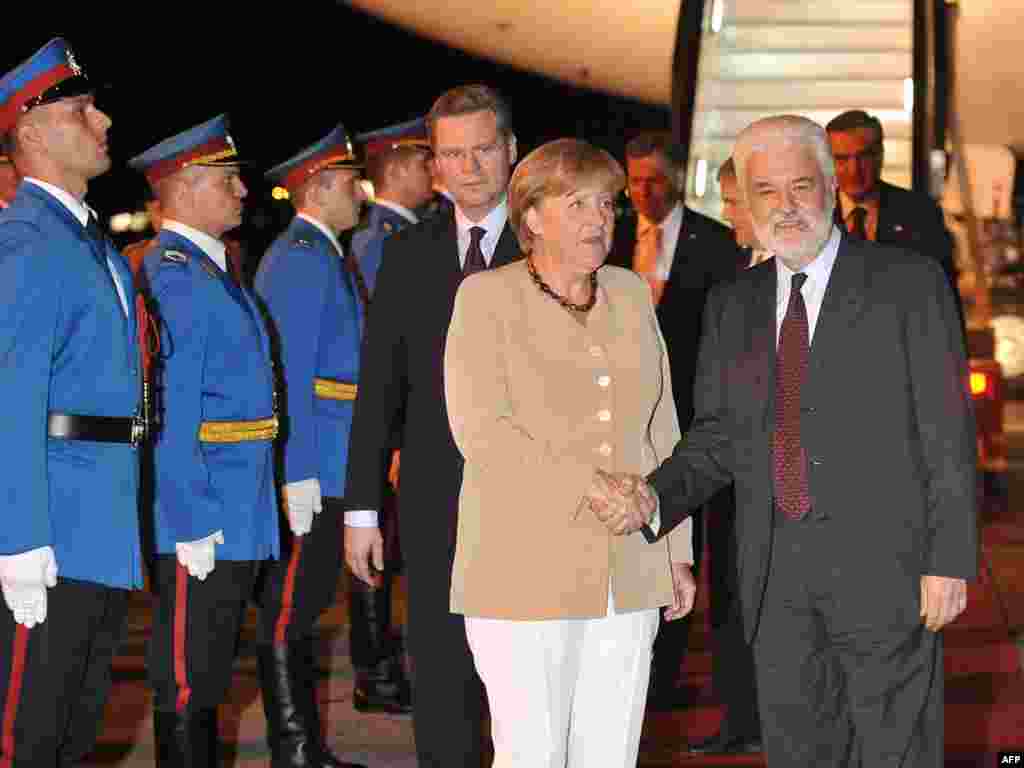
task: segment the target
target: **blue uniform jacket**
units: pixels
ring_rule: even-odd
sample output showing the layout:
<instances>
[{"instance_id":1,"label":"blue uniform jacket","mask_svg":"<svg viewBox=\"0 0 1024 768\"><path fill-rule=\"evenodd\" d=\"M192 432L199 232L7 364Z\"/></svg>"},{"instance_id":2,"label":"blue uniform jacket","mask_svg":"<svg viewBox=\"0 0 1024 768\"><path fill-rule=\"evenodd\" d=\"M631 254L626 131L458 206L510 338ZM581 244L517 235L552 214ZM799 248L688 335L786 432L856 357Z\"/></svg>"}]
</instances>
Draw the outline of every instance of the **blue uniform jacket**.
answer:
<instances>
[{"instance_id":1,"label":"blue uniform jacket","mask_svg":"<svg viewBox=\"0 0 1024 768\"><path fill-rule=\"evenodd\" d=\"M411 222L392 209L379 205L371 205L366 225L353 235L351 248L359 264L371 296L374 289L376 276L379 269L383 253L383 243L388 237L410 225Z\"/></svg>"},{"instance_id":2,"label":"blue uniform jacket","mask_svg":"<svg viewBox=\"0 0 1024 768\"><path fill-rule=\"evenodd\" d=\"M0 400L3 404L4 467L0 474L0 554L15 554L50 544L54 549L61 577L126 588L142 586L142 574L138 519L138 453L130 444L77 441L47 438L47 413L52 410L82 415L129 417L136 413L140 399L139 356L130 270L120 253L109 243L102 247L87 237L84 226L55 198L37 185L22 183L10 207L0 213ZM118 297L107 262L108 255L117 272L128 303L127 317Z\"/></svg>"},{"instance_id":3,"label":"blue uniform jacket","mask_svg":"<svg viewBox=\"0 0 1024 768\"><path fill-rule=\"evenodd\" d=\"M175 543L193 541L223 529L225 543L217 547L217 560L261 560L279 554L278 512L273 463L273 441L267 440L226 443L200 443L199 430L203 421L251 421L269 418L273 413L274 384L269 339L258 305L191 240L165 229L143 261L146 277L161 320L161 345L157 379L160 385L163 423L155 445L155 535L158 554L175 553Z\"/></svg>"},{"instance_id":4,"label":"blue uniform jacket","mask_svg":"<svg viewBox=\"0 0 1024 768\"><path fill-rule=\"evenodd\" d=\"M266 304L279 341L285 396L284 483L318 478L323 496L343 498L353 402L315 397L314 377L357 384L363 312L351 274L344 269L340 255L322 231L297 216L266 252L255 279L255 288Z\"/></svg>"}]
</instances>

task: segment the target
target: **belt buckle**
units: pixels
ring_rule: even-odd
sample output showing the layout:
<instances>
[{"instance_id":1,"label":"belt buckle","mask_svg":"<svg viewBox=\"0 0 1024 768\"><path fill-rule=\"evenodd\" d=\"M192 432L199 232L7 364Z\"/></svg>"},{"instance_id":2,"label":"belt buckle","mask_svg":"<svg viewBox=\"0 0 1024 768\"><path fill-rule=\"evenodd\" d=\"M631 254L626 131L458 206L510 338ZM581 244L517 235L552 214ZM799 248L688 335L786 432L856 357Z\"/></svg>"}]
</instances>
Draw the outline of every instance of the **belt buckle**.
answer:
<instances>
[{"instance_id":1,"label":"belt buckle","mask_svg":"<svg viewBox=\"0 0 1024 768\"><path fill-rule=\"evenodd\" d=\"M137 414L131 418L131 428L130 443L133 448L137 448L141 442L145 441L148 435L149 429L147 420Z\"/></svg>"}]
</instances>

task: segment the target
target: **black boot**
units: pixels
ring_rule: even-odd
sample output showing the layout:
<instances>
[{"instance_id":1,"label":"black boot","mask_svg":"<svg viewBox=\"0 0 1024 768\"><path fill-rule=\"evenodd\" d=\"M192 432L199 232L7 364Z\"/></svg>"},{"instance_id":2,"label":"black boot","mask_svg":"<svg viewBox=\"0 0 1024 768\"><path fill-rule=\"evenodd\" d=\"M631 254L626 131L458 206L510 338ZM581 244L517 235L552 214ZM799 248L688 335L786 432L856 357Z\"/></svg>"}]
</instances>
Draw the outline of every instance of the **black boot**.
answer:
<instances>
[{"instance_id":1,"label":"black boot","mask_svg":"<svg viewBox=\"0 0 1024 768\"><path fill-rule=\"evenodd\" d=\"M402 715L412 713L411 690L400 658L392 656L386 658L370 669L357 669L353 698L353 703L356 710L363 713L373 712Z\"/></svg>"},{"instance_id":2,"label":"black boot","mask_svg":"<svg viewBox=\"0 0 1024 768\"><path fill-rule=\"evenodd\" d=\"M359 765L340 761L327 749L321 737L313 671L312 640L307 639L285 645L261 646L258 657L263 698L268 730L267 736L272 755L272 768L365 768Z\"/></svg>"},{"instance_id":3,"label":"black boot","mask_svg":"<svg viewBox=\"0 0 1024 768\"><path fill-rule=\"evenodd\" d=\"M217 710L212 708L183 714L154 711L154 729L156 744L156 768L214 768L218 765L217 752Z\"/></svg>"},{"instance_id":4,"label":"black boot","mask_svg":"<svg viewBox=\"0 0 1024 768\"><path fill-rule=\"evenodd\" d=\"M356 711L395 714L407 714L411 712L411 693L399 650L391 631L391 592L389 575L385 574L384 582L379 588L374 588L355 578L351 578L349 594L351 659L356 672L356 679L353 700Z\"/></svg>"}]
</instances>

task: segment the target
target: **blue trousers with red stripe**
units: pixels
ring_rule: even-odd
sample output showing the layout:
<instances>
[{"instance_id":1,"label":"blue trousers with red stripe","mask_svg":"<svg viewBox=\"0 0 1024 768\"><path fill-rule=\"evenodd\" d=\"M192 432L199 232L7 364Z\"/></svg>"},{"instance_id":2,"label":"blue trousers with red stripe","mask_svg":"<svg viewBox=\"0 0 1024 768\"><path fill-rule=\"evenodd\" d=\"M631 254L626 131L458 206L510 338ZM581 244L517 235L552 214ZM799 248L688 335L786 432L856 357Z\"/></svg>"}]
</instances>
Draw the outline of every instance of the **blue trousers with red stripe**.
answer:
<instances>
[{"instance_id":1,"label":"blue trousers with red stripe","mask_svg":"<svg viewBox=\"0 0 1024 768\"><path fill-rule=\"evenodd\" d=\"M95 744L111 683L111 661L124 637L129 591L87 582L59 578L57 586L47 591L48 607L46 620L30 629L16 623L6 605L0 602L0 708L3 718L0 728L0 768L73 766L86 757Z\"/></svg>"}]
</instances>

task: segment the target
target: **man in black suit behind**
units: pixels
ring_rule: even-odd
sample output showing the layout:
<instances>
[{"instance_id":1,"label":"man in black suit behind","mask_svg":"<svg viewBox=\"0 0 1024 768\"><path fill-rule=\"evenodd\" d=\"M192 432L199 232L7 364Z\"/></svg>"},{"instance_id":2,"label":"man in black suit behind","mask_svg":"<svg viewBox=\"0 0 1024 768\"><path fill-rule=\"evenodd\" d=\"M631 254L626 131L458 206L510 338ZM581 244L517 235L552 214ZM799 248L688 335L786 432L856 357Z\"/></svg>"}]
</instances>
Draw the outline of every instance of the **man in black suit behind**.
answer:
<instances>
[{"instance_id":1,"label":"man in black suit behind","mask_svg":"<svg viewBox=\"0 0 1024 768\"><path fill-rule=\"evenodd\" d=\"M945 226L942 211L928 195L894 186L881 180L884 152L882 123L876 118L861 110L851 110L838 115L827 124L826 128L835 163L838 193L835 217L836 224L855 236L882 244L901 246L935 259L940 263L955 293L957 289L957 275L953 253L953 240Z\"/></svg>"},{"instance_id":2,"label":"man in black suit behind","mask_svg":"<svg viewBox=\"0 0 1024 768\"><path fill-rule=\"evenodd\" d=\"M398 518L408 581L408 648L412 663L414 732L419 768L480 768L482 757L483 690L466 639L463 617L449 612L449 595L463 462L451 436L443 389L443 353L456 291L466 273L507 263L521 256L507 221L506 188L517 150L508 110L497 94L483 85L455 87L438 98L426 119L438 173L455 200L454 216L436 217L398 232L387 240L368 317L361 362L361 378L354 410L347 471L345 546L347 563L358 577L373 585L383 567L383 541L376 523L392 445L392 423L403 412L401 482Z\"/></svg>"},{"instance_id":3,"label":"man in black suit behind","mask_svg":"<svg viewBox=\"0 0 1024 768\"><path fill-rule=\"evenodd\" d=\"M776 255L709 293L695 387L695 420L673 455L646 479L619 477L623 489L635 479L638 492L649 499L650 525L635 519L632 526L650 540L664 535L695 505L732 480L736 492L741 601L745 631L753 644L766 757L772 767L943 766L943 657L940 630L966 608L966 581L977 573L975 430L966 384L967 370L954 298L935 259L843 236L831 220L837 182L824 129L803 117L783 116L757 121L740 134L734 156L759 240Z\"/></svg>"},{"instance_id":4,"label":"man in black suit behind","mask_svg":"<svg viewBox=\"0 0 1024 768\"><path fill-rule=\"evenodd\" d=\"M701 314L707 292L715 282L733 277L743 261L728 228L714 220L684 206L680 199L683 186L682 154L669 133L649 131L634 138L625 146L629 196L636 211L619 219L607 263L637 271L649 280L669 358L674 398L681 427L684 433L692 417L692 386L701 331ZM687 647L690 617L672 622L661 621L654 647L649 698L653 705L671 707L680 703L676 685ZM703 544L702 519L699 509L694 515L694 566L699 567Z\"/></svg>"}]
</instances>

